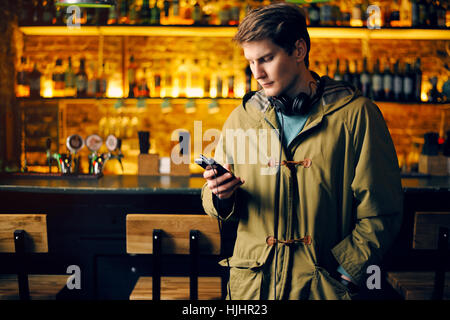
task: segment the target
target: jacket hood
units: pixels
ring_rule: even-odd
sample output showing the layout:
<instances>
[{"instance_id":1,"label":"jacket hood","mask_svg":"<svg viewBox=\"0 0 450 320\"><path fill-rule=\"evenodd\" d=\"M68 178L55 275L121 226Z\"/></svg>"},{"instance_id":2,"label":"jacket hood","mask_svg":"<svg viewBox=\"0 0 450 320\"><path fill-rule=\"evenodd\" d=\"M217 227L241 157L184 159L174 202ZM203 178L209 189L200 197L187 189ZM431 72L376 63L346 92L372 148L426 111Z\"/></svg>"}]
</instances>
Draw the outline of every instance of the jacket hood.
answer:
<instances>
[{"instance_id":1,"label":"jacket hood","mask_svg":"<svg viewBox=\"0 0 450 320\"><path fill-rule=\"evenodd\" d=\"M342 81L337 81L332 79L327 76L320 77L320 82L323 87L323 90L320 99L311 106L310 115L314 114L324 116L341 108L362 95L361 92L349 83ZM265 94L263 89L255 93L251 93L251 97L246 96L244 99L243 107L250 118L256 121L260 121L263 116L273 108L270 103L268 98Z\"/></svg>"}]
</instances>

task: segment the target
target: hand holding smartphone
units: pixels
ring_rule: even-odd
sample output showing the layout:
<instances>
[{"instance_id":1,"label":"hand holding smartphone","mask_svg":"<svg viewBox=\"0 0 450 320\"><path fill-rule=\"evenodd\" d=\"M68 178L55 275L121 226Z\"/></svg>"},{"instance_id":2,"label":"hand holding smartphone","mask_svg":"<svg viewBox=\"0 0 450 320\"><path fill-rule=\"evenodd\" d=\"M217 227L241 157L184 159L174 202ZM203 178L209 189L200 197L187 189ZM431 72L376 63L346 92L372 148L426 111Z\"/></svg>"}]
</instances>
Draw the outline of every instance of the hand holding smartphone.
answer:
<instances>
[{"instance_id":1,"label":"hand holding smartphone","mask_svg":"<svg viewBox=\"0 0 450 320\"><path fill-rule=\"evenodd\" d=\"M201 155L199 158L195 159L195 163L196 163L206 170L203 176L207 180L208 186L213 193L214 194L221 199L226 199L230 197L238 187L244 183L242 179L237 177L232 173L214 160ZM215 169L216 173L210 169Z\"/></svg>"}]
</instances>

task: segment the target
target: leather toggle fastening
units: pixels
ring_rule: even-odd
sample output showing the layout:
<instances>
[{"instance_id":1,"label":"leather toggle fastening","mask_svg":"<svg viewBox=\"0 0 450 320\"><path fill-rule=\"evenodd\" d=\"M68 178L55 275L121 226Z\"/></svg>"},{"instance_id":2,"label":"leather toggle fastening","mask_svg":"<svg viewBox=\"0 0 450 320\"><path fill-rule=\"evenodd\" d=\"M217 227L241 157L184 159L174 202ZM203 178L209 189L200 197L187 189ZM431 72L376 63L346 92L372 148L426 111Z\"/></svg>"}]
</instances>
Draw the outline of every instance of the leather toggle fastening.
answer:
<instances>
[{"instance_id":1,"label":"leather toggle fastening","mask_svg":"<svg viewBox=\"0 0 450 320\"><path fill-rule=\"evenodd\" d=\"M311 159L307 158L306 158L302 161L291 161L283 160L281 161L281 165L285 166L291 169L292 169L298 166L303 166L304 168L308 168L310 167L312 163ZM273 161L275 160L271 159L268 164L269 167L274 167L278 165L280 163L277 161Z\"/></svg>"},{"instance_id":2,"label":"leather toggle fastening","mask_svg":"<svg viewBox=\"0 0 450 320\"><path fill-rule=\"evenodd\" d=\"M312 239L310 235L306 235L305 237L297 239L282 240L278 240L273 236L268 236L266 239L266 241L267 245L271 246L275 244L276 243L280 243L287 246L292 245L299 243L303 243L305 245L311 245L312 241Z\"/></svg>"}]
</instances>

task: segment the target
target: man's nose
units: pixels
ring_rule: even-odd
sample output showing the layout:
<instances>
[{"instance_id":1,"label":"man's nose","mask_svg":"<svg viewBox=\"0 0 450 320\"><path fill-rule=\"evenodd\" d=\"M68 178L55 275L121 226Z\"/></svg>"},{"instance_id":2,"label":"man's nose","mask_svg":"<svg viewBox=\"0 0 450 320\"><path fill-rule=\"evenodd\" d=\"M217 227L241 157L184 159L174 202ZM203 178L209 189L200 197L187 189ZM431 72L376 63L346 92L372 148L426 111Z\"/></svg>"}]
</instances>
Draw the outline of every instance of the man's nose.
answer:
<instances>
[{"instance_id":1,"label":"man's nose","mask_svg":"<svg viewBox=\"0 0 450 320\"><path fill-rule=\"evenodd\" d=\"M253 74L256 80L261 79L267 76L266 75L264 68L260 65L262 64L255 63L254 67L253 68Z\"/></svg>"}]
</instances>

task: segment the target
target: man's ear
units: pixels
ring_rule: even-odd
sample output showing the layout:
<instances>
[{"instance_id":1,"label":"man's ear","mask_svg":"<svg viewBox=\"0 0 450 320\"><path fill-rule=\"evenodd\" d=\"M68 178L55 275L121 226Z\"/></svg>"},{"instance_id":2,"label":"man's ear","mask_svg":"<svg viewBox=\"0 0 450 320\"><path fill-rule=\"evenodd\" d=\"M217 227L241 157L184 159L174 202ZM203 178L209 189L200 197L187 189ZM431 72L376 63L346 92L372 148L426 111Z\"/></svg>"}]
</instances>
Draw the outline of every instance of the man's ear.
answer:
<instances>
[{"instance_id":1,"label":"man's ear","mask_svg":"<svg viewBox=\"0 0 450 320\"><path fill-rule=\"evenodd\" d=\"M304 39L300 39L295 42L295 46L294 53L296 57L297 62L303 62L305 58L307 50L306 45L306 43Z\"/></svg>"}]
</instances>

